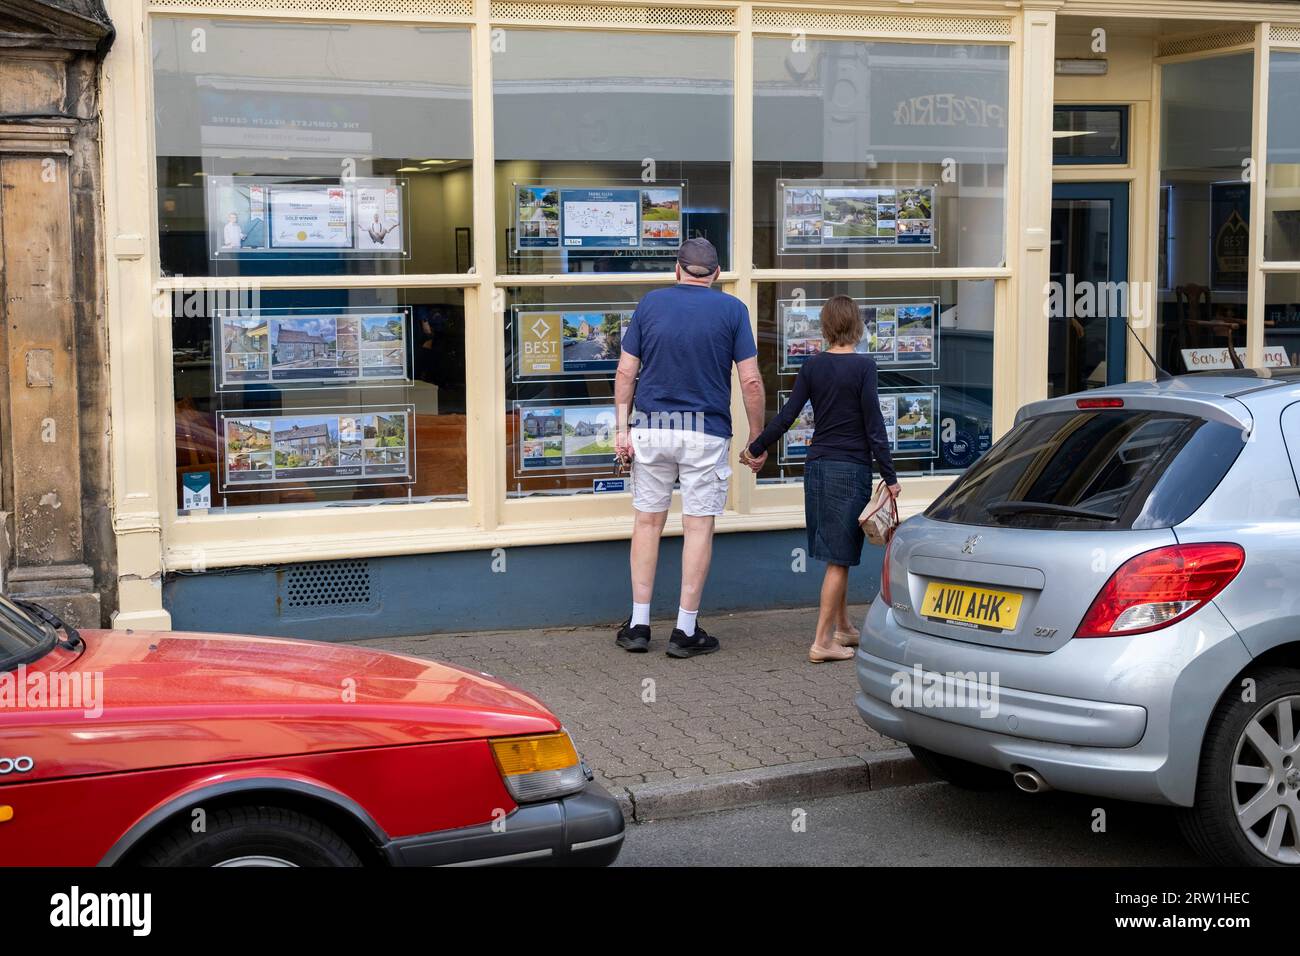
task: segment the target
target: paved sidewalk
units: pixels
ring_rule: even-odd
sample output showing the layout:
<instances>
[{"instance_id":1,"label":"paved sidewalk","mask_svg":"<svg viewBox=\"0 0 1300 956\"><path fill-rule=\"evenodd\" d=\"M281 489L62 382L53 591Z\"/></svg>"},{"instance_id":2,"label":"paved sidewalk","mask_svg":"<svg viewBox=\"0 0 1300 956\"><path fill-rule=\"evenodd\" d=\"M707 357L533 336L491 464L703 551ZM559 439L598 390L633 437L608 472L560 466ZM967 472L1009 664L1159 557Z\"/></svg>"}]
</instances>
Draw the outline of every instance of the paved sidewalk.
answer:
<instances>
[{"instance_id":1,"label":"paved sidewalk","mask_svg":"<svg viewBox=\"0 0 1300 956\"><path fill-rule=\"evenodd\" d=\"M744 771L759 771L818 761L817 767L862 766L860 757L895 750L899 745L865 727L852 704L856 686L853 662L813 665L806 661L816 609L798 609L702 616L702 624L723 643L720 652L696 659L676 660L664 655L672 621L654 621L651 652L633 655L614 646L614 627L487 632L369 640L366 645L442 660L486 672L536 694L565 722L586 761L615 793L640 785L698 780ZM851 617L860 621L866 608L853 608Z\"/></svg>"}]
</instances>

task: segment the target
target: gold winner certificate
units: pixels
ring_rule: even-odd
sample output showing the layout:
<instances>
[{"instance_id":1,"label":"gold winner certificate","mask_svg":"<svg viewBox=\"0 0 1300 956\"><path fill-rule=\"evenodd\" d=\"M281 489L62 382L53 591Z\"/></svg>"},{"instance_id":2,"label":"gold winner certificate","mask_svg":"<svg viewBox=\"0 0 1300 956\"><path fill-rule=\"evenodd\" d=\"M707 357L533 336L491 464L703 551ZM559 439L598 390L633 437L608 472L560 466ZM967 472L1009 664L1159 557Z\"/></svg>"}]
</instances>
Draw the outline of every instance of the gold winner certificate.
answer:
<instances>
[{"instance_id":1,"label":"gold winner certificate","mask_svg":"<svg viewBox=\"0 0 1300 956\"><path fill-rule=\"evenodd\" d=\"M346 249L352 247L351 204L347 190L341 186L317 187L271 188L271 235L273 247L291 249Z\"/></svg>"}]
</instances>

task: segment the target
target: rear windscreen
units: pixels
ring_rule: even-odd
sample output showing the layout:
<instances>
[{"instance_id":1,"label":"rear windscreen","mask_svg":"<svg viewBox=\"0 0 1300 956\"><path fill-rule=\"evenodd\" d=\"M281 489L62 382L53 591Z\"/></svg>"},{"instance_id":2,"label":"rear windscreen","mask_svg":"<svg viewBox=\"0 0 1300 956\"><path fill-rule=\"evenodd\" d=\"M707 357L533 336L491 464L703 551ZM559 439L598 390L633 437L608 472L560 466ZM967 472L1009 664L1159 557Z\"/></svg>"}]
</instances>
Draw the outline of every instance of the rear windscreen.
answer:
<instances>
[{"instance_id":1,"label":"rear windscreen","mask_svg":"<svg viewBox=\"0 0 1300 956\"><path fill-rule=\"evenodd\" d=\"M1108 409L1054 413L1027 419L1016 426L929 507L925 515L936 520L975 525L1084 530L1168 528L1183 521L1201 505L1223 477L1243 447L1241 430L1225 424L1165 411Z\"/></svg>"}]
</instances>

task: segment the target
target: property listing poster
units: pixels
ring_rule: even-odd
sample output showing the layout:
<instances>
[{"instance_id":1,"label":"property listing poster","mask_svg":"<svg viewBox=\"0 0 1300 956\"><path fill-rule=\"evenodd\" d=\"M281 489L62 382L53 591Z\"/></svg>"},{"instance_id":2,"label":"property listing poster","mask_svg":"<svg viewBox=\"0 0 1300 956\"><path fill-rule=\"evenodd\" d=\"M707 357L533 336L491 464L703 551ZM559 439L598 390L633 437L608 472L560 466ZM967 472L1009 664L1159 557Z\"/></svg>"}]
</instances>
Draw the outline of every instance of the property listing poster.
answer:
<instances>
[{"instance_id":1,"label":"property listing poster","mask_svg":"<svg viewBox=\"0 0 1300 956\"><path fill-rule=\"evenodd\" d=\"M210 249L214 258L249 253L404 253L408 252L403 212L403 185L390 179L370 179L319 185L265 178L215 176L206 177Z\"/></svg>"},{"instance_id":2,"label":"property listing poster","mask_svg":"<svg viewBox=\"0 0 1300 956\"><path fill-rule=\"evenodd\" d=\"M218 315L217 334L221 352L219 388L257 384L404 381L409 378L407 357L410 321L408 311L341 314L292 314Z\"/></svg>"},{"instance_id":3,"label":"property listing poster","mask_svg":"<svg viewBox=\"0 0 1300 956\"><path fill-rule=\"evenodd\" d=\"M355 191L355 249L366 251L403 252L402 208L400 188L394 184L377 186L358 186Z\"/></svg>"},{"instance_id":4,"label":"property listing poster","mask_svg":"<svg viewBox=\"0 0 1300 956\"><path fill-rule=\"evenodd\" d=\"M937 188L932 185L900 186L879 186L849 183L831 184L807 182L780 184L778 201L781 214L782 251L798 253L830 249L905 248L937 249L935 197Z\"/></svg>"},{"instance_id":5,"label":"property listing poster","mask_svg":"<svg viewBox=\"0 0 1300 956\"><path fill-rule=\"evenodd\" d=\"M516 406L519 417L519 473L545 470L582 468L603 471L612 466L615 451L614 440L616 417L614 405L520 403Z\"/></svg>"},{"instance_id":6,"label":"property listing poster","mask_svg":"<svg viewBox=\"0 0 1300 956\"><path fill-rule=\"evenodd\" d=\"M410 405L361 412L337 411L271 415L248 412L225 413L221 417L221 437L226 490L268 485L325 482L364 482L371 479L411 479L413 452L411 436L413 409Z\"/></svg>"},{"instance_id":7,"label":"property listing poster","mask_svg":"<svg viewBox=\"0 0 1300 956\"><path fill-rule=\"evenodd\" d=\"M892 455L897 458L914 458L937 457L938 453L936 424L937 406L937 391L933 389L880 390L880 407ZM801 464L806 459L815 429L813 405L809 401L796 417L791 427L782 438L779 461L783 465ZM791 391L779 391L778 406L783 407L791 395Z\"/></svg>"},{"instance_id":8,"label":"property listing poster","mask_svg":"<svg viewBox=\"0 0 1300 956\"><path fill-rule=\"evenodd\" d=\"M269 248L268 188L265 184L236 182L229 177L208 177L209 220L212 224L210 240L215 254L262 251Z\"/></svg>"},{"instance_id":9,"label":"property listing poster","mask_svg":"<svg viewBox=\"0 0 1300 956\"><path fill-rule=\"evenodd\" d=\"M570 377L611 377L621 356L621 342L635 308L632 304L606 304L597 306L516 307L514 311L516 381L535 380L559 380Z\"/></svg>"},{"instance_id":10,"label":"property listing poster","mask_svg":"<svg viewBox=\"0 0 1300 956\"><path fill-rule=\"evenodd\" d=\"M515 253L551 249L586 251L630 250L648 252L673 252L681 245L683 235L682 212L683 186L615 187L611 188L561 187L551 185L515 184Z\"/></svg>"},{"instance_id":11,"label":"property listing poster","mask_svg":"<svg viewBox=\"0 0 1300 956\"><path fill-rule=\"evenodd\" d=\"M864 327L864 335L857 347L858 352L872 356L880 368L924 369L937 367L939 339L939 301L935 299L913 301L873 300L857 300ZM820 316L825 300L780 300L777 305L781 347L781 373L794 373L811 356L816 355L826 347L821 331Z\"/></svg>"},{"instance_id":12,"label":"property listing poster","mask_svg":"<svg viewBox=\"0 0 1300 956\"><path fill-rule=\"evenodd\" d=\"M938 456L937 432L938 396L937 389L881 389L879 393L881 411L892 454L897 458L933 458Z\"/></svg>"},{"instance_id":13,"label":"property listing poster","mask_svg":"<svg viewBox=\"0 0 1300 956\"><path fill-rule=\"evenodd\" d=\"M814 414L811 402L806 402L803 408L796 417L791 427L782 437L779 459L780 464L800 464L806 459L814 431ZM791 391L778 391L778 408L783 408L791 395Z\"/></svg>"}]
</instances>

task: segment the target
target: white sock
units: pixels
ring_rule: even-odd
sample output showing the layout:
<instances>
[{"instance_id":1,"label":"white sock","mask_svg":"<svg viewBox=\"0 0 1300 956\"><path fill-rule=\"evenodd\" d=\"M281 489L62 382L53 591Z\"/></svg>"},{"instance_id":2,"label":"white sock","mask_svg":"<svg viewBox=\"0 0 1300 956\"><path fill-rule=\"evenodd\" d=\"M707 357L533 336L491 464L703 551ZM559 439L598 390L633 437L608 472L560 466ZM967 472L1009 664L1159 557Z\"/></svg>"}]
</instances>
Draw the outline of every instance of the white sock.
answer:
<instances>
[{"instance_id":1,"label":"white sock","mask_svg":"<svg viewBox=\"0 0 1300 956\"><path fill-rule=\"evenodd\" d=\"M688 611L679 607L676 628L682 632L686 636L694 636L698 611Z\"/></svg>"},{"instance_id":2,"label":"white sock","mask_svg":"<svg viewBox=\"0 0 1300 956\"><path fill-rule=\"evenodd\" d=\"M642 625L649 625L650 621L650 609L651 605L648 603L642 604L634 602L632 606L632 610L630 626L634 627Z\"/></svg>"}]
</instances>

